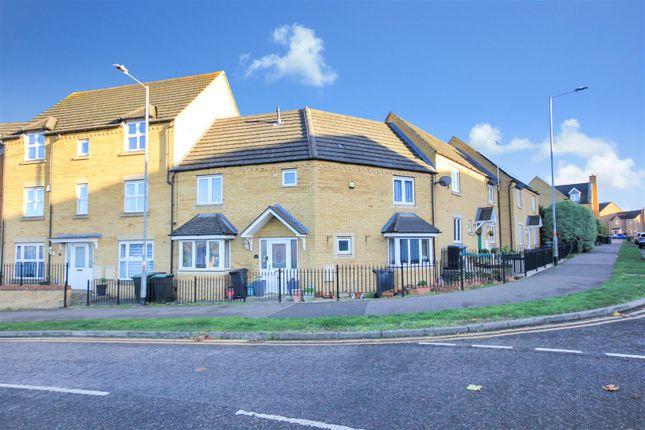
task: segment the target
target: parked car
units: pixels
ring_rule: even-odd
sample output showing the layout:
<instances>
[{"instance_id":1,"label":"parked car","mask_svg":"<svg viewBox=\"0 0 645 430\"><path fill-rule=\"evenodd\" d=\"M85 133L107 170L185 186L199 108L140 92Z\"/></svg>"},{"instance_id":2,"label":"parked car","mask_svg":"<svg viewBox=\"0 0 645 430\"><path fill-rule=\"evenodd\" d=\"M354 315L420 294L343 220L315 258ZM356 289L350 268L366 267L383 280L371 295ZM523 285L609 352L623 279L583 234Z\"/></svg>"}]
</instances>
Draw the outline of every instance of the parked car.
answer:
<instances>
[{"instance_id":1,"label":"parked car","mask_svg":"<svg viewBox=\"0 0 645 430\"><path fill-rule=\"evenodd\" d=\"M614 239L626 239L626 235L621 233L620 234L616 234L611 237Z\"/></svg>"},{"instance_id":2,"label":"parked car","mask_svg":"<svg viewBox=\"0 0 645 430\"><path fill-rule=\"evenodd\" d=\"M637 233L634 237L634 244L640 248L645 248L645 232L639 232L641 233Z\"/></svg>"}]
</instances>

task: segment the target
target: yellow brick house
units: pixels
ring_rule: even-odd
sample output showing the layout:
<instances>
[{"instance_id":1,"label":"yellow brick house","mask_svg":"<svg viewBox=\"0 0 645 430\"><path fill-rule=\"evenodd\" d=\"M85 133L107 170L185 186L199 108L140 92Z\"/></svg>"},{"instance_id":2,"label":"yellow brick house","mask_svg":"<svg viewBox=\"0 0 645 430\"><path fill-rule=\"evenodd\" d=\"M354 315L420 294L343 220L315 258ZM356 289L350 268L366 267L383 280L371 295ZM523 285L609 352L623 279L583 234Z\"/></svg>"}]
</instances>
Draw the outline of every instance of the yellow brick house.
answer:
<instances>
[{"instance_id":1,"label":"yellow brick house","mask_svg":"<svg viewBox=\"0 0 645 430\"><path fill-rule=\"evenodd\" d=\"M150 125L148 137L144 132L144 89L137 85L75 92L2 138L4 150L2 217L4 232L2 243L3 263L29 262L34 280L41 280L50 264L70 263L69 280L73 288L84 288L88 278L128 278L141 271L142 243L142 217L146 199L143 192L144 147L149 146L148 264L150 269L170 271L170 186L168 173L185 155L215 118L239 115L224 71L206 74L150 82Z\"/></svg>"}]
</instances>

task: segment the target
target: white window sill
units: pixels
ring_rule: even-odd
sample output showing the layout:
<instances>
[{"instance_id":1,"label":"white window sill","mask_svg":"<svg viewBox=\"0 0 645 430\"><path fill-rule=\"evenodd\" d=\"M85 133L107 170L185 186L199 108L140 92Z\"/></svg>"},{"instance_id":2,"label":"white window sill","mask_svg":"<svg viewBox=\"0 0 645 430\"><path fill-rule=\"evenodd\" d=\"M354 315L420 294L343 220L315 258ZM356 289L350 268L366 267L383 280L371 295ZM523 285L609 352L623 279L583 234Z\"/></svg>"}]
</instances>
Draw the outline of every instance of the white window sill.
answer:
<instances>
[{"instance_id":1,"label":"white window sill","mask_svg":"<svg viewBox=\"0 0 645 430\"><path fill-rule=\"evenodd\" d=\"M199 268L179 268L178 271L180 273L204 272L216 272L214 273L222 272L226 272L232 270L229 268L215 269L207 268L203 269Z\"/></svg>"},{"instance_id":2,"label":"white window sill","mask_svg":"<svg viewBox=\"0 0 645 430\"><path fill-rule=\"evenodd\" d=\"M90 156L88 155L78 155L74 157L70 160L75 161L86 160L90 159Z\"/></svg>"},{"instance_id":3,"label":"white window sill","mask_svg":"<svg viewBox=\"0 0 645 430\"><path fill-rule=\"evenodd\" d=\"M23 216L20 221L40 221L45 220L44 214L40 216Z\"/></svg>"},{"instance_id":4,"label":"white window sill","mask_svg":"<svg viewBox=\"0 0 645 430\"><path fill-rule=\"evenodd\" d=\"M451 191L451 194L457 196L462 197L462 195L460 191Z\"/></svg>"},{"instance_id":5,"label":"white window sill","mask_svg":"<svg viewBox=\"0 0 645 430\"><path fill-rule=\"evenodd\" d=\"M124 212L119 216L124 217L143 217L144 213L145 212ZM149 211L147 214L149 215Z\"/></svg>"},{"instance_id":6,"label":"white window sill","mask_svg":"<svg viewBox=\"0 0 645 430\"><path fill-rule=\"evenodd\" d=\"M396 202L395 203L394 201L393 206L397 206L414 207L416 206L415 203Z\"/></svg>"},{"instance_id":7,"label":"white window sill","mask_svg":"<svg viewBox=\"0 0 645 430\"><path fill-rule=\"evenodd\" d=\"M24 160L24 161L19 163L19 165L23 165L40 164L45 163L45 159L35 159L33 160Z\"/></svg>"},{"instance_id":8,"label":"white window sill","mask_svg":"<svg viewBox=\"0 0 645 430\"><path fill-rule=\"evenodd\" d=\"M198 207L218 206L219 206L223 205L223 201L219 201L221 202L216 202L200 203L196 203L195 206Z\"/></svg>"},{"instance_id":9,"label":"white window sill","mask_svg":"<svg viewBox=\"0 0 645 430\"><path fill-rule=\"evenodd\" d=\"M89 215L87 214L76 214L75 216L74 214L74 219L85 219L89 218Z\"/></svg>"},{"instance_id":10,"label":"white window sill","mask_svg":"<svg viewBox=\"0 0 645 430\"><path fill-rule=\"evenodd\" d=\"M128 156L143 155L145 154L145 150L134 150L130 151L125 151L117 155L120 157Z\"/></svg>"},{"instance_id":11,"label":"white window sill","mask_svg":"<svg viewBox=\"0 0 645 430\"><path fill-rule=\"evenodd\" d=\"M297 184L291 185L286 185L284 184L280 187L283 188L293 188L297 187Z\"/></svg>"}]
</instances>

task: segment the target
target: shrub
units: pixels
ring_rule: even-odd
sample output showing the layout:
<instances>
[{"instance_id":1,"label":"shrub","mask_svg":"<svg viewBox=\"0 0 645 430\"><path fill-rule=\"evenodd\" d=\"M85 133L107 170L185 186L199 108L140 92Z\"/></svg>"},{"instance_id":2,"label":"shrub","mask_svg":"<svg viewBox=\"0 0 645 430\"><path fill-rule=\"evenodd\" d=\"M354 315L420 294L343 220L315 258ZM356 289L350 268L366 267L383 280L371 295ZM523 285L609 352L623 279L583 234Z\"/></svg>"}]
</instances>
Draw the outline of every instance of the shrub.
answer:
<instances>
[{"instance_id":1,"label":"shrub","mask_svg":"<svg viewBox=\"0 0 645 430\"><path fill-rule=\"evenodd\" d=\"M598 226L592 212L586 208L568 200L556 203L556 211L558 239L562 242L582 241L583 248L593 248L597 233ZM550 207L544 210L542 233L542 237L544 242L550 241L553 234L552 208Z\"/></svg>"}]
</instances>

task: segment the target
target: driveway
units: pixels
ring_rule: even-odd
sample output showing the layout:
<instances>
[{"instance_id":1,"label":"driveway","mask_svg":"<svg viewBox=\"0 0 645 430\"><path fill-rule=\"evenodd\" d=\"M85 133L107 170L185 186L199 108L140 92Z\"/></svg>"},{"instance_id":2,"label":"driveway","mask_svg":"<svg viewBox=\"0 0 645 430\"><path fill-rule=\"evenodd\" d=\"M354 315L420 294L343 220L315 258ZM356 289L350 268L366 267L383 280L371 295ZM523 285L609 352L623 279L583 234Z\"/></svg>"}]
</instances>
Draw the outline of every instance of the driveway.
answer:
<instances>
[{"instance_id":1,"label":"driveway","mask_svg":"<svg viewBox=\"0 0 645 430\"><path fill-rule=\"evenodd\" d=\"M233 303L210 305L189 305L106 307L73 307L64 309L24 311L0 311L0 322L19 321L40 321L84 319L140 318L207 317L231 316L255 317L315 317L381 315L424 312L514 303L570 294L598 287L611 277L621 244L597 246L592 252L578 255L558 265L517 281L486 288L433 295L387 299L357 300L334 302L292 303Z\"/></svg>"}]
</instances>

